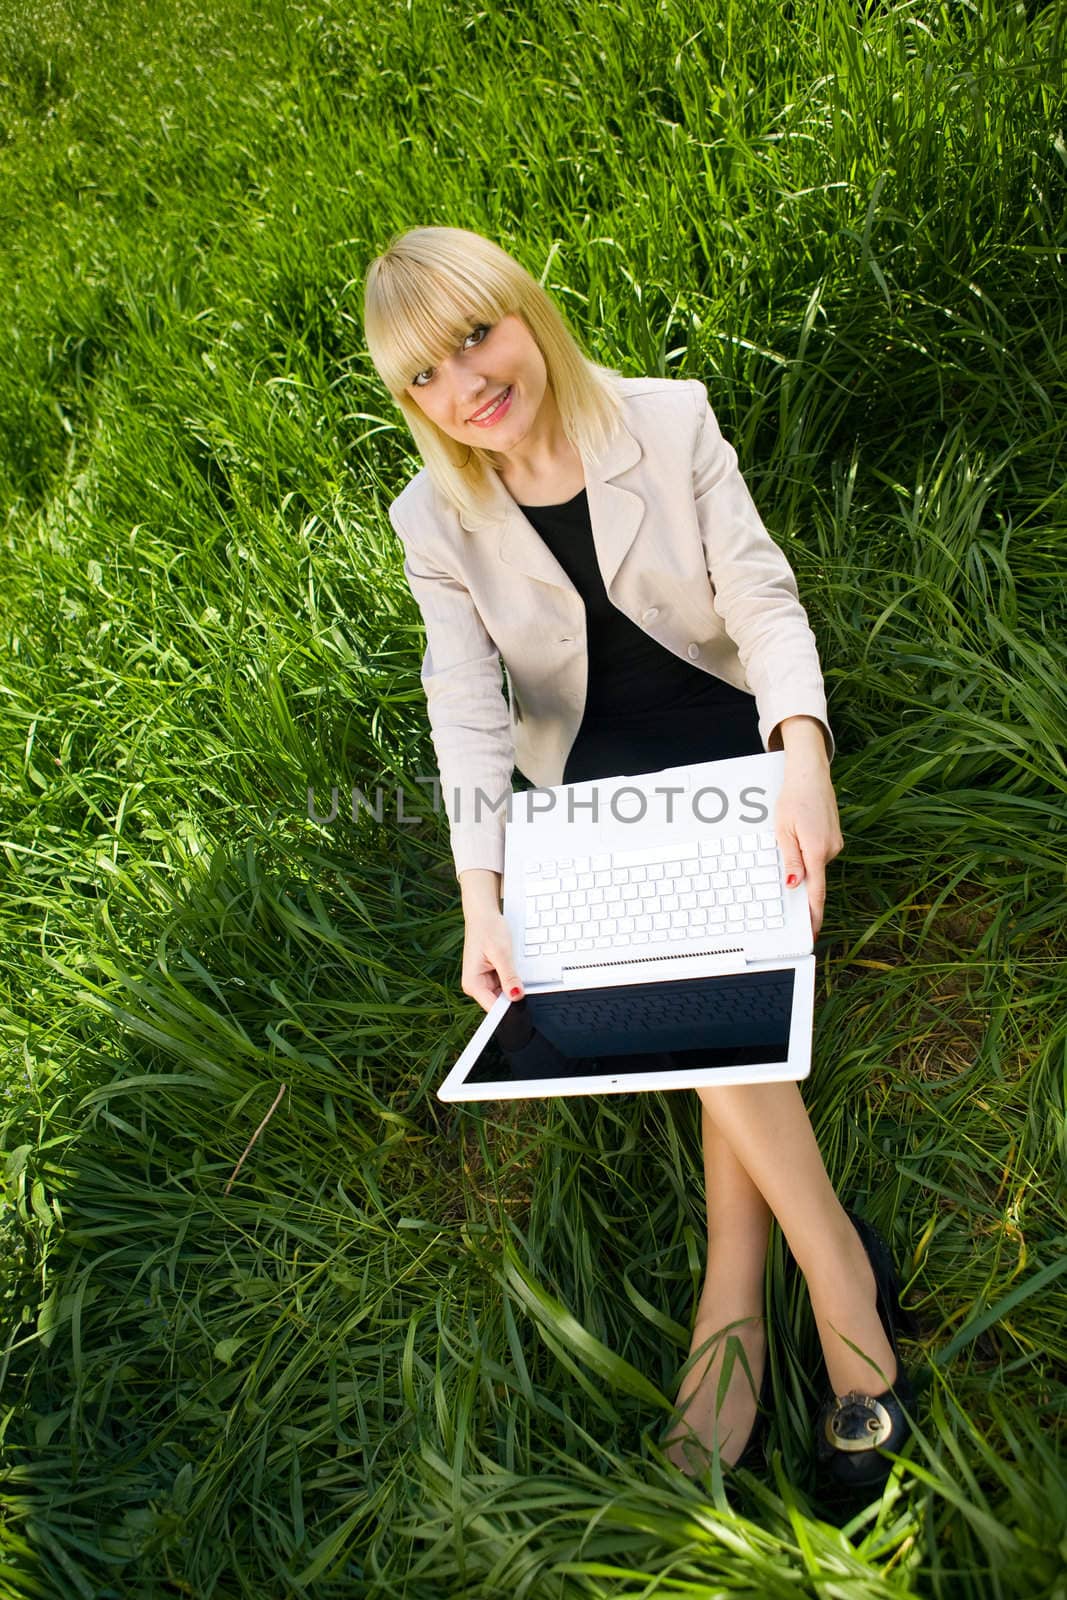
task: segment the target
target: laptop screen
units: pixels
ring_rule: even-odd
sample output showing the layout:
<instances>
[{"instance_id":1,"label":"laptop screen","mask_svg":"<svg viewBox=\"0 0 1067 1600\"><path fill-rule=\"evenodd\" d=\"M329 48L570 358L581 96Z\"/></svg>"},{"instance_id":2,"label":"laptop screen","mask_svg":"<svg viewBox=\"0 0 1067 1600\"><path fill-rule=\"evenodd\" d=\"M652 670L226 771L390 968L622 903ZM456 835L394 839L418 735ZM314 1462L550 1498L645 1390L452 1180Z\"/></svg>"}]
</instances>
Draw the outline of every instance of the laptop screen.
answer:
<instances>
[{"instance_id":1,"label":"laptop screen","mask_svg":"<svg viewBox=\"0 0 1067 1600\"><path fill-rule=\"evenodd\" d=\"M675 1071L703 1067L731 1067L788 1061L795 970L791 967L605 987L560 989L549 993L530 992L506 1010L463 1081L483 1084Z\"/></svg>"}]
</instances>

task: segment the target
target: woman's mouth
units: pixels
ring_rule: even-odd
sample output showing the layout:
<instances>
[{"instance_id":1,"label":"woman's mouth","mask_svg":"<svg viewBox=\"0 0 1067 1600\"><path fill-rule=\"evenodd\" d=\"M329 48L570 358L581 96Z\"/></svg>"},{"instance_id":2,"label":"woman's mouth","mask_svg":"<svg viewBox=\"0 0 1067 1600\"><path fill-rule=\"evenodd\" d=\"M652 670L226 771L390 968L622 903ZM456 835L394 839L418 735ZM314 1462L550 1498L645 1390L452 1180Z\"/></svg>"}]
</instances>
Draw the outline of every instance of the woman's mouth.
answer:
<instances>
[{"instance_id":1,"label":"woman's mouth","mask_svg":"<svg viewBox=\"0 0 1067 1600\"><path fill-rule=\"evenodd\" d=\"M510 408L512 389L509 384L492 402L487 403L468 419L471 424L481 427L491 426Z\"/></svg>"}]
</instances>

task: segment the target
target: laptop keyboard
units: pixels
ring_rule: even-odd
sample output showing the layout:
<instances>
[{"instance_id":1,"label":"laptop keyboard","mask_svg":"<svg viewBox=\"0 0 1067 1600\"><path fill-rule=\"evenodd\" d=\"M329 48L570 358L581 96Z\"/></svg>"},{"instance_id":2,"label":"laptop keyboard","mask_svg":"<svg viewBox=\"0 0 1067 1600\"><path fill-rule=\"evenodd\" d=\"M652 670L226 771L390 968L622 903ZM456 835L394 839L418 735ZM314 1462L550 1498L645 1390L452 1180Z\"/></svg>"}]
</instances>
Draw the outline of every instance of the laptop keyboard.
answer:
<instances>
[{"instance_id":1,"label":"laptop keyboard","mask_svg":"<svg viewBox=\"0 0 1067 1600\"><path fill-rule=\"evenodd\" d=\"M736 1024L773 1023L789 1016L793 992L793 972L756 973L742 981L717 980L714 984L651 983L581 993L580 1012L576 1020L574 992L537 995L534 1011L535 1024L553 1038L559 1028L588 1032L611 1030L630 1037L667 1028L683 1030L687 1027L703 1031Z\"/></svg>"},{"instance_id":2,"label":"laptop keyboard","mask_svg":"<svg viewBox=\"0 0 1067 1600\"><path fill-rule=\"evenodd\" d=\"M650 943L761 932L784 927L782 865L774 833L767 831L629 851L526 863L524 953L528 956L623 948Z\"/></svg>"}]
</instances>

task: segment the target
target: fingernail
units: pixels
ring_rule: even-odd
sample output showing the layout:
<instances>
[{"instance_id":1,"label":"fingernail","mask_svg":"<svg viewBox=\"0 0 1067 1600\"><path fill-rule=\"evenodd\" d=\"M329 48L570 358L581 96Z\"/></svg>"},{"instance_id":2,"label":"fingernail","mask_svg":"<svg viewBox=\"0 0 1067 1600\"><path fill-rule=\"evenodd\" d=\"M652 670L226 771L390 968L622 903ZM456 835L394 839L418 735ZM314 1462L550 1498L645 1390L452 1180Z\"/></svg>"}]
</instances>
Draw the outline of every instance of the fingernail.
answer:
<instances>
[{"instance_id":1,"label":"fingernail","mask_svg":"<svg viewBox=\"0 0 1067 1600\"><path fill-rule=\"evenodd\" d=\"M512 999L518 999L521 995L521 989L516 986L510 989L509 994Z\"/></svg>"},{"instance_id":2,"label":"fingernail","mask_svg":"<svg viewBox=\"0 0 1067 1600\"><path fill-rule=\"evenodd\" d=\"M786 880L786 886L791 887L795 886L799 880L795 874L789 874Z\"/></svg>"}]
</instances>

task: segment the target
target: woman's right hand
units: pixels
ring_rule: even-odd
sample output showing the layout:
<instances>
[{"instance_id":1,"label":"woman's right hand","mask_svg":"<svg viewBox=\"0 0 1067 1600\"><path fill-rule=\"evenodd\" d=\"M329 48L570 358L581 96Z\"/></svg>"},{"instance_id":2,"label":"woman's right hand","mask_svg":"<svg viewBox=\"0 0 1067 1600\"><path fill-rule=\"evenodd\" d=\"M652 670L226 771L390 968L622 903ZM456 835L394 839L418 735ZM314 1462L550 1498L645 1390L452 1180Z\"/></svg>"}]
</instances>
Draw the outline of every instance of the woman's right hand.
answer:
<instances>
[{"instance_id":1,"label":"woman's right hand","mask_svg":"<svg viewBox=\"0 0 1067 1600\"><path fill-rule=\"evenodd\" d=\"M506 992L512 999L522 998L522 985L515 969L510 931L502 911L494 904L465 909L465 938L463 955L461 989L488 1013L502 992Z\"/></svg>"}]
</instances>

